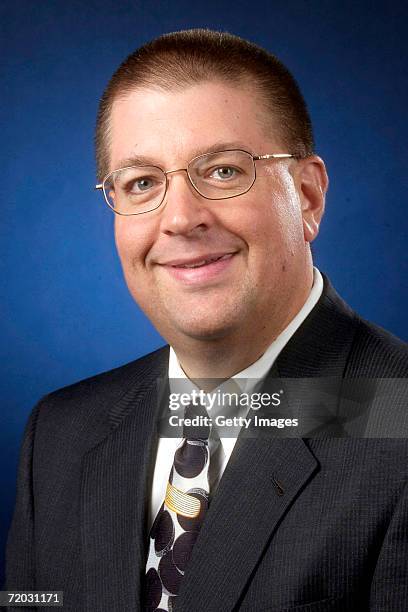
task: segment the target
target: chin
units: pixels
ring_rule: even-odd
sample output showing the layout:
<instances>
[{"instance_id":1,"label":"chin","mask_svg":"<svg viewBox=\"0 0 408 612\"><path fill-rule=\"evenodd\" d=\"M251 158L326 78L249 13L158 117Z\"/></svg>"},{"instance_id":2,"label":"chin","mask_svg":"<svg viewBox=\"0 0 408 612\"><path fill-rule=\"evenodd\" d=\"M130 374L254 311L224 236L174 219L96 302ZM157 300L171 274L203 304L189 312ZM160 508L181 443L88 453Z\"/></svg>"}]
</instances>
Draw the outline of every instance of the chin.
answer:
<instances>
[{"instance_id":1,"label":"chin","mask_svg":"<svg viewBox=\"0 0 408 612\"><path fill-rule=\"evenodd\" d=\"M184 337L204 341L212 341L221 339L234 334L247 328L254 315L250 306L249 301L234 295L234 299L227 301L223 295L221 299L192 300L187 302L170 300L151 303L145 312L160 333L171 344Z\"/></svg>"},{"instance_id":2,"label":"chin","mask_svg":"<svg viewBox=\"0 0 408 612\"><path fill-rule=\"evenodd\" d=\"M236 327L236 323L230 320L227 322L225 319L221 320L216 320L213 316L210 320L209 316L207 321L202 319L198 320L173 320L173 324L172 331L176 330L184 336L192 339L204 341L211 341L223 338L233 332Z\"/></svg>"}]
</instances>

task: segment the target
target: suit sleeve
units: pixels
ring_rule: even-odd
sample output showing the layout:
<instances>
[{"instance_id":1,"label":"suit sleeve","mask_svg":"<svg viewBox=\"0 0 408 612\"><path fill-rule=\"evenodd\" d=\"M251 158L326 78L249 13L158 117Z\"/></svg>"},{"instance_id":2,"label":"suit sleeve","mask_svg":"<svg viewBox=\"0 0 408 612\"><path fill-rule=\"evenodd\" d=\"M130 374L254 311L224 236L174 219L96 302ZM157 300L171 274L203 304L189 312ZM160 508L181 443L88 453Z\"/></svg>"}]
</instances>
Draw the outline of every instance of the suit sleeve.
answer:
<instances>
[{"instance_id":1,"label":"suit sleeve","mask_svg":"<svg viewBox=\"0 0 408 612\"><path fill-rule=\"evenodd\" d=\"M370 601L370 612L406 612L408 608L408 483L399 500L385 536L374 573Z\"/></svg>"},{"instance_id":2,"label":"suit sleeve","mask_svg":"<svg viewBox=\"0 0 408 612\"><path fill-rule=\"evenodd\" d=\"M35 590L35 560L34 527L33 478L33 459L34 443L36 426L40 405L37 405L32 412L25 429L20 455L20 461L18 470L16 504L8 538L6 553L6 577L5 590Z\"/></svg>"}]
</instances>

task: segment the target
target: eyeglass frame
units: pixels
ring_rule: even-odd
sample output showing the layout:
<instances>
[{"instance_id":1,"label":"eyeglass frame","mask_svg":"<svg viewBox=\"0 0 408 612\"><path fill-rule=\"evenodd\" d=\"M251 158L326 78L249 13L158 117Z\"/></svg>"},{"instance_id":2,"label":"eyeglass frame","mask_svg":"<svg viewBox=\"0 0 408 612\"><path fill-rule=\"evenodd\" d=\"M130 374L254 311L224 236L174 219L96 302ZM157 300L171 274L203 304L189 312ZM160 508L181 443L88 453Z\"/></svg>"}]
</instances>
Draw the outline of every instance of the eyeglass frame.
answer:
<instances>
[{"instance_id":1,"label":"eyeglass frame","mask_svg":"<svg viewBox=\"0 0 408 612\"><path fill-rule=\"evenodd\" d=\"M108 173L104 178L102 182L95 185L94 189L103 191L105 201L109 208L116 214L123 216L133 216L150 213L159 208L163 203L168 190L168 175L176 172L185 171L187 175L189 182L196 192L203 198L214 201L226 199L231 199L245 194L252 188L257 178L255 161L274 159L283 159L296 158L296 155L287 153L280 153L259 155L255 155L243 149L227 149L225 150L215 151L198 155L191 159L188 163L186 168L180 168L167 171L158 166L146 164L147 165L132 165L119 168ZM254 173L254 177L252 182L246 190L238 194L217 198L208 197L202 194L193 182L188 169L191 163L200 158L210 155L214 155L228 152L242 152L248 155L252 158ZM107 179L116 172L133 168L142 168L144 167L155 168L159 170L164 174L166 182L163 196L159 204L150 210L132 213L123 213L118 211L109 203L104 186Z\"/></svg>"}]
</instances>

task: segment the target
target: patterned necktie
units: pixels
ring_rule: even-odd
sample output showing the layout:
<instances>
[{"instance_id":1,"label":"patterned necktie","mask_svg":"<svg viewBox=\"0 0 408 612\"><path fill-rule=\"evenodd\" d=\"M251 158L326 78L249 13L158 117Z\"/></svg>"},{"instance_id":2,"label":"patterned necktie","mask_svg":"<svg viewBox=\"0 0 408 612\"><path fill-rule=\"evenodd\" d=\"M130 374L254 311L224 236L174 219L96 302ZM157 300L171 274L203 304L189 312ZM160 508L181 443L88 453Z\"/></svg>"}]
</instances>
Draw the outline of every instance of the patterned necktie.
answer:
<instances>
[{"instance_id":1,"label":"patterned necktie","mask_svg":"<svg viewBox=\"0 0 408 612\"><path fill-rule=\"evenodd\" d=\"M208 473L210 460L209 443L210 427L200 424L199 426L183 427L183 439L176 451L168 482L164 501L151 528L149 542L149 554L146 568L144 610L173 611L183 576L207 509L209 500L209 477ZM185 418L208 417L204 407L189 405L185 411Z\"/></svg>"}]
</instances>

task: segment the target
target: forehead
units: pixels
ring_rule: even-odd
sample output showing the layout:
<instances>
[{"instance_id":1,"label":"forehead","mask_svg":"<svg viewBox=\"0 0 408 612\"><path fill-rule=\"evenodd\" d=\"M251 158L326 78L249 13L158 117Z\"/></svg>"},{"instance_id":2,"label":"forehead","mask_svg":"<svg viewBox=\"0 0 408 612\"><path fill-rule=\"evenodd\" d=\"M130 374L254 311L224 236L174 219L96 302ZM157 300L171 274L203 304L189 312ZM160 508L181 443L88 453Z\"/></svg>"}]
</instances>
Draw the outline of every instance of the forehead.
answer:
<instances>
[{"instance_id":1,"label":"forehead","mask_svg":"<svg viewBox=\"0 0 408 612\"><path fill-rule=\"evenodd\" d=\"M214 148L214 145L226 143L229 148L242 148L257 154L271 151L271 147L279 147L279 140L271 118L259 96L249 92L245 87L215 82L205 82L177 91L166 91L159 89L142 88L134 90L121 99L115 101L112 108L110 127L110 170L122 166L122 161L138 155L149 157L154 161L167 167L186 163L193 157Z\"/></svg>"}]
</instances>

